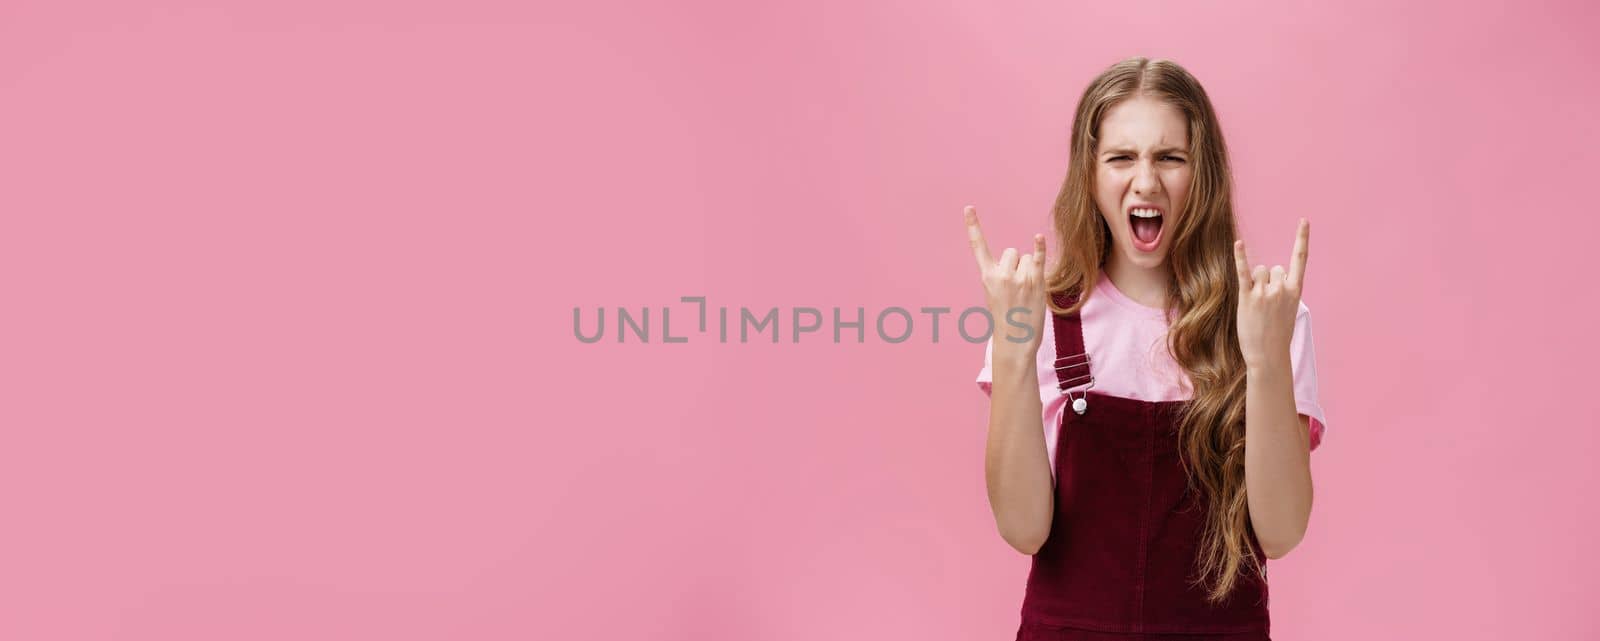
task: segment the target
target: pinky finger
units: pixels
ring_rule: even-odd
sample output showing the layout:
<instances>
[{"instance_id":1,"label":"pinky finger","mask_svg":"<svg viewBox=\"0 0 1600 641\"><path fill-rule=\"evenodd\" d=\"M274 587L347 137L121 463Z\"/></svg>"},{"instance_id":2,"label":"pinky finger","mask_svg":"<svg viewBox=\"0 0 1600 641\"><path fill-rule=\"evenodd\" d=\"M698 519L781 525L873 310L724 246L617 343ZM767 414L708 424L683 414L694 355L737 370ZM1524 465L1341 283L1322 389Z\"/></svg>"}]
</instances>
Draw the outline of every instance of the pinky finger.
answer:
<instances>
[{"instance_id":1,"label":"pinky finger","mask_svg":"<svg viewBox=\"0 0 1600 641\"><path fill-rule=\"evenodd\" d=\"M1249 289L1253 284L1248 265L1248 259L1243 240L1236 240L1234 244L1234 253L1236 272L1240 285L1240 289Z\"/></svg>"}]
</instances>

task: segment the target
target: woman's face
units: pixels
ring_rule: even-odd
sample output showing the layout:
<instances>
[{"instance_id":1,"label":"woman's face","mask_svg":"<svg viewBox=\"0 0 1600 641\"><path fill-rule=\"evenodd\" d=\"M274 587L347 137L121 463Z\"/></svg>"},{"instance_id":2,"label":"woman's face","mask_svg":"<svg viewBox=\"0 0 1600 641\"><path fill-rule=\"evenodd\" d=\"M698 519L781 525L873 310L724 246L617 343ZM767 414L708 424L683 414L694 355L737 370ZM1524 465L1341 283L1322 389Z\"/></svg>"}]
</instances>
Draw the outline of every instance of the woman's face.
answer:
<instances>
[{"instance_id":1,"label":"woman's face","mask_svg":"<svg viewBox=\"0 0 1600 641\"><path fill-rule=\"evenodd\" d=\"M1095 202L1111 232L1116 260L1146 269L1162 267L1170 246L1169 235L1184 204L1192 177L1192 160L1188 151L1187 128L1184 116L1176 107L1153 98L1138 96L1115 105L1106 112L1100 125L1099 145L1095 152Z\"/></svg>"}]
</instances>

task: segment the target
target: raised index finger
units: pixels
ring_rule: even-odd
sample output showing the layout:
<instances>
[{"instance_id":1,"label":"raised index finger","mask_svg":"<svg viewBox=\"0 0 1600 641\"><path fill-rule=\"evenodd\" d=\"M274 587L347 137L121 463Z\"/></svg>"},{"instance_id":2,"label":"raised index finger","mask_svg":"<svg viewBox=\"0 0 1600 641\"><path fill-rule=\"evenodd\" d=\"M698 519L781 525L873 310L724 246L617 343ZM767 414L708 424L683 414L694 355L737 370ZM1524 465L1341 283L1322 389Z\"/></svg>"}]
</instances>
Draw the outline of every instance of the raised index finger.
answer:
<instances>
[{"instance_id":1,"label":"raised index finger","mask_svg":"<svg viewBox=\"0 0 1600 641\"><path fill-rule=\"evenodd\" d=\"M964 208L964 216L969 235L969 242L981 271L987 269L996 263L991 255L977 218L975 207L969 205Z\"/></svg>"},{"instance_id":2,"label":"raised index finger","mask_svg":"<svg viewBox=\"0 0 1600 641\"><path fill-rule=\"evenodd\" d=\"M1309 233L1309 219L1302 218L1299 224L1289 272L1287 279L1292 286L1298 289L1302 284L1308 255Z\"/></svg>"}]
</instances>

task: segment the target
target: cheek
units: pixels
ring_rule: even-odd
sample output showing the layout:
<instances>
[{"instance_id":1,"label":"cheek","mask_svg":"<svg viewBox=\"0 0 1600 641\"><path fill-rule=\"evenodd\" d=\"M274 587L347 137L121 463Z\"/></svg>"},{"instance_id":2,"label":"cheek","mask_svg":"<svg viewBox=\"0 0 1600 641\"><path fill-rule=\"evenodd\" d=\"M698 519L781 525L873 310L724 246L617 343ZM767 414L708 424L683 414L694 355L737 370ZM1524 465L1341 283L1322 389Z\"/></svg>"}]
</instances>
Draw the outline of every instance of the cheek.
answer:
<instances>
[{"instance_id":1,"label":"cheek","mask_svg":"<svg viewBox=\"0 0 1600 641\"><path fill-rule=\"evenodd\" d=\"M1192 172L1188 170L1181 170L1170 173L1164 181L1167 187L1173 205L1176 209L1185 201L1191 185L1192 177Z\"/></svg>"},{"instance_id":2,"label":"cheek","mask_svg":"<svg viewBox=\"0 0 1600 641\"><path fill-rule=\"evenodd\" d=\"M1101 191L1116 191L1120 185L1126 181L1126 177L1119 172L1109 168L1103 167L1096 172L1096 184L1102 187Z\"/></svg>"},{"instance_id":3,"label":"cheek","mask_svg":"<svg viewBox=\"0 0 1600 641\"><path fill-rule=\"evenodd\" d=\"M1126 180L1122 177L1113 172L1102 170L1096 174L1095 191L1096 199L1101 207L1116 210L1119 206L1125 187Z\"/></svg>"}]
</instances>

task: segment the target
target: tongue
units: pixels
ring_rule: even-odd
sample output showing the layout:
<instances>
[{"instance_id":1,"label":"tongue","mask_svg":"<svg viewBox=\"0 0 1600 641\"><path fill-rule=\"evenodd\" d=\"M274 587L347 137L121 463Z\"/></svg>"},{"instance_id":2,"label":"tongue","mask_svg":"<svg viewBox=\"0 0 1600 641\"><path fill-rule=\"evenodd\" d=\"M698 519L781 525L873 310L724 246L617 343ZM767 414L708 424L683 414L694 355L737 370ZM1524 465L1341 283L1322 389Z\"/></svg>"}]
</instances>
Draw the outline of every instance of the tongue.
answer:
<instances>
[{"instance_id":1,"label":"tongue","mask_svg":"<svg viewBox=\"0 0 1600 641\"><path fill-rule=\"evenodd\" d=\"M1161 217L1147 218L1131 217L1132 229L1137 239L1145 243L1150 243L1155 241L1159 234L1161 226Z\"/></svg>"}]
</instances>

